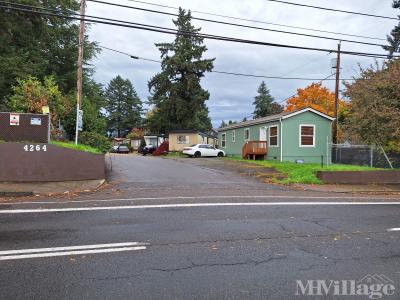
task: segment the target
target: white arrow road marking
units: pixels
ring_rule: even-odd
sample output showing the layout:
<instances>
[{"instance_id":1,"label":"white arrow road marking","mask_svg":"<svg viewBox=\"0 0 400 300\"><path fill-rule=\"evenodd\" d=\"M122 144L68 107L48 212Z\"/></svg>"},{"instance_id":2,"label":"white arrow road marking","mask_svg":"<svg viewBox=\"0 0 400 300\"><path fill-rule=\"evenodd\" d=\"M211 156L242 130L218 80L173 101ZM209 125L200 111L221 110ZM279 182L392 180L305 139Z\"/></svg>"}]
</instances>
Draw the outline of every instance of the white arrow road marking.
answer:
<instances>
[{"instance_id":1,"label":"white arrow road marking","mask_svg":"<svg viewBox=\"0 0 400 300\"><path fill-rule=\"evenodd\" d=\"M62 247L44 248L26 249L14 250L0 251L0 261L33 258L52 257L61 256L80 255L85 254L108 253L130 251L144 250L147 249L146 245L150 245L148 243L128 242L126 243L103 244L93 245L86 245L78 246Z\"/></svg>"},{"instance_id":2,"label":"white arrow road marking","mask_svg":"<svg viewBox=\"0 0 400 300\"><path fill-rule=\"evenodd\" d=\"M387 229L387 231L391 232L396 231L400 231L400 228L389 228L391 229Z\"/></svg>"},{"instance_id":3,"label":"white arrow road marking","mask_svg":"<svg viewBox=\"0 0 400 300\"><path fill-rule=\"evenodd\" d=\"M346 206L387 205L400 205L400 202L245 202L243 203L198 203L176 204L148 205L122 206L91 207L60 208L44 209L22 209L4 210L0 210L0 214L9 214L32 213L61 212L93 211L112 210L139 209L172 208L184 208L203 207L207 207L252 206Z\"/></svg>"}]
</instances>

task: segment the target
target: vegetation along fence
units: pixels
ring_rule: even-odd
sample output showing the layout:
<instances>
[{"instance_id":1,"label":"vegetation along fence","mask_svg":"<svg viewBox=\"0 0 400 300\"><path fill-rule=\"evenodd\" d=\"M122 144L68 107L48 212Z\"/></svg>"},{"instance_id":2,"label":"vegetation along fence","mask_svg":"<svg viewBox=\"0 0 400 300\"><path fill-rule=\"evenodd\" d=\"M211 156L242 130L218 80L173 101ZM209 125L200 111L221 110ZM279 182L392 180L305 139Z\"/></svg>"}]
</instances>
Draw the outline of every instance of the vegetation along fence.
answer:
<instances>
[{"instance_id":1,"label":"vegetation along fence","mask_svg":"<svg viewBox=\"0 0 400 300\"><path fill-rule=\"evenodd\" d=\"M361 145L341 144L332 144L331 147L332 159L332 163L342 164L359 165L381 168L400 168L400 154L392 152L385 152L382 147L376 146Z\"/></svg>"}]
</instances>

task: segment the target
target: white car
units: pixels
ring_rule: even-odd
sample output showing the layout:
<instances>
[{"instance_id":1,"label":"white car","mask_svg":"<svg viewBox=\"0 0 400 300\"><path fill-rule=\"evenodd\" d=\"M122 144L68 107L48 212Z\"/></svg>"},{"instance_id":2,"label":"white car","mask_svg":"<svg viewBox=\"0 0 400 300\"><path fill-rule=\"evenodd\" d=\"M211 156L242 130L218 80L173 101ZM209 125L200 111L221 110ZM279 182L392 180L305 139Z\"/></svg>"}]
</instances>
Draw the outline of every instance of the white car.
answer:
<instances>
[{"instance_id":1,"label":"white car","mask_svg":"<svg viewBox=\"0 0 400 300\"><path fill-rule=\"evenodd\" d=\"M196 144L189 147L185 147L182 152L183 154L188 155L192 157L223 157L225 156L225 152L223 150L217 149L214 146L205 144Z\"/></svg>"}]
</instances>

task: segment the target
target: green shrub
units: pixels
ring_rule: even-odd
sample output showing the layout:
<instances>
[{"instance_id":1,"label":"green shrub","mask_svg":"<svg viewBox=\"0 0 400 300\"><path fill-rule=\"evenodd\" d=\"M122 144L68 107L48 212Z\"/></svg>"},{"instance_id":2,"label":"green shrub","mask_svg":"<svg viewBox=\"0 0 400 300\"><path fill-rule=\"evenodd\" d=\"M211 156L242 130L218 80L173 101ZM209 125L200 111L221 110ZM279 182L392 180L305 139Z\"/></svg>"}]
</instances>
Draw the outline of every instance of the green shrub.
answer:
<instances>
[{"instance_id":1,"label":"green shrub","mask_svg":"<svg viewBox=\"0 0 400 300\"><path fill-rule=\"evenodd\" d=\"M86 145L99 149L100 151L104 153L108 152L111 148L112 145L108 138L102 135L95 132L82 132L79 137L80 143Z\"/></svg>"}]
</instances>

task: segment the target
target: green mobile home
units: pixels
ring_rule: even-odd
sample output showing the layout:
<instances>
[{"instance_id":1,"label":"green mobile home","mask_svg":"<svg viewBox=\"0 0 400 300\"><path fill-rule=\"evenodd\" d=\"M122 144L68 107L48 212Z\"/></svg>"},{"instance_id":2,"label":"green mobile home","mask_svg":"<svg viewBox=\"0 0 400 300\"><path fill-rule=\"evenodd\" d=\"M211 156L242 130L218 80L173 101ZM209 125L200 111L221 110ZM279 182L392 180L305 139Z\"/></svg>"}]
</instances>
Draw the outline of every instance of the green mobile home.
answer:
<instances>
[{"instance_id":1,"label":"green mobile home","mask_svg":"<svg viewBox=\"0 0 400 300\"><path fill-rule=\"evenodd\" d=\"M331 156L329 148L332 137L332 126L333 118L312 108L305 108L300 110L291 112L286 112L279 114L230 125L219 129L218 135L220 148L224 150L228 156L241 156L245 145L254 142L261 141L266 147L266 153L265 158L270 160L287 161L302 161L308 163L321 163L321 159L325 164L329 164Z\"/></svg>"}]
</instances>

